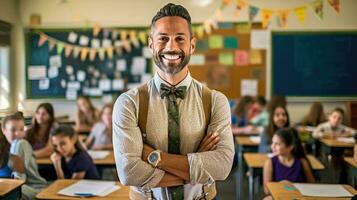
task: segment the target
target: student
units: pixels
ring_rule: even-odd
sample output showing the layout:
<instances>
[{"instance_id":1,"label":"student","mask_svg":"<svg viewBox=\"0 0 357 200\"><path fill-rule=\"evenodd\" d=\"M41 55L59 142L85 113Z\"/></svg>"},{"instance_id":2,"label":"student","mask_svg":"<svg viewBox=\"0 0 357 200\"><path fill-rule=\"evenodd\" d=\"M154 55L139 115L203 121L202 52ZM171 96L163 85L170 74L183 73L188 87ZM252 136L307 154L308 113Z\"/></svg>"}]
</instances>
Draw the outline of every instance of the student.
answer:
<instances>
[{"instance_id":1,"label":"student","mask_svg":"<svg viewBox=\"0 0 357 200\"><path fill-rule=\"evenodd\" d=\"M51 133L51 141L53 145L54 153L52 153L51 157L58 179L99 179L99 175L95 165L93 163L92 159L89 155L84 149L79 140L77 134L72 127L68 126L60 126Z\"/></svg>"},{"instance_id":2,"label":"student","mask_svg":"<svg viewBox=\"0 0 357 200\"><path fill-rule=\"evenodd\" d=\"M267 153L271 151L270 147L273 135L278 129L290 126L290 122L289 115L287 110L284 106L280 105L278 105L274 108L273 108L271 113L270 113L268 126L267 126L266 130L262 133L261 138L261 142L259 146L258 151L261 153Z\"/></svg>"},{"instance_id":3,"label":"student","mask_svg":"<svg viewBox=\"0 0 357 200\"><path fill-rule=\"evenodd\" d=\"M23 162L20 157L10 154L10 145L1 130L0 131L0 178L11 178L12 172L13 171L20 173L24 173L25 171L25 167Z\"/></svg>"},{"instance_id":4,"label":"student","mask_svg":"<svg viewBox=\"0 0 357 200\"><path fill-rule=\"evenodd\" d=\"M266 107L265 109L267 103L265 98L262 96L258 96L255 100L253 106L255 111L255 115L250 119L250 123L255 126L260 127L266 127L268 124L269 113L267 112Z\"/></svg>"},{"instance_id":5,"label":"student","mask_svg":"<svg viewBox=\"0 0 357 200\"><path fill-rule=\"evenodd\" d=\"M78 110L75 122L76 123L75 130L79 133L81 133L88 134L91 130L96 122L98 121L99 117L99 112L93 105L89 97L87 96L82 96L78 97L77 102Z\"/></svg>"},{"instance_id":6,"label":"student","mask_svg":"<svg viewBox=\"0 0 357 200\"><path fill-rule=\"evenodd\" d=\"M231 120L236 122L234 125L232 122L232 128L233 134L238 134L253 130L253 127L249 125L249 118L248 120L249 111L251 108L254 102L252 97L250 96L243 96L239 101L237 105L234 110L234 112L232 117L233 119Z\"/></svg>"},{"instance_id":7,"label":"student","mask_svg":"<svg viewBox=\"0 0 357 200\"><path fill-rule=\"evenodd\" d=\"M315 102L311 105L309 113L303 118L300 124L302 126L311 126L316 127L320 124L326 121L326 117L324 112L323 105L319 102Z\"/></svg>"},{"instance_id":8,"label":"student","mask_svg":"<svg viewBox=\"0 0 357 200\"><path fill-rule=\"evenodd\" d=\"M54 111L53 106L49 103L41 103L36 110L35 116L33 117L32 124L26 132L26 138L31 145L37 158L50 157L52 150L49 138L50 132L54 130L59 125L55 121Z\"/></svg>"},{"instance_id":9,"label":"student","mask_svg":"<svg viewBox=\"0 0 357 200\"><path fill-rule=\"evenodd\" d=\"M293 182L303 182L314 183L315 181L310 165L307 159L303 148L297 132L294 128L283 128L276 131L272 139L272 143L271 147L274 157L265 161L263 171L263 175L264 191L266 195L269 195L269 191L266 187L266 183L271 182L288 181Z\"/></svg>"},{"instance_id":10,"label":"student","mask_svg":"<svg viewBox=\"0 0 357 200\"><path fill-rule=\"evenodd\" d=\"M91 131L90 135L89 136L86 140L86 145L88 149L101 150L109 150L113 149L112 138L112 113L113 109L111 105L108 104L103 107L100 115L101 117L101 121L96 123Z\"/></svg>"},{"instance_id":11,"label":"student","mask_svg":"<svg viewBox=\"0 0 357 200\"><path fill-rule=\"evenodd\" d=\"M313 137L316 138L327 138L346 137L353 136L356 131L353 129L343 125L342 123L343 119L344 113L343 109L336 107L329 116L328 121L319 125L313 133Z\"/></svg>"},{"instance_id":12,"label":"student","mask_svg":"<svg viewBox=\"0 0 357 200\"><path fill-rule=\"evenodd\" d=\"M23 139L19 139L18 136L24 134L24 118L18 113L17 113L7 116L3 119L2 130L6 138L10 145L10 153L19 157L23 160L26 172L22 173L14 171L13 173L15 178L21 179L25 181L25 183L22 187L22 199L35 199L36 194L42 190L47 184L45 179L41 177L38 171L38 167L36 161L32 148L28 141Z\"/></svg>"}]
</instances>

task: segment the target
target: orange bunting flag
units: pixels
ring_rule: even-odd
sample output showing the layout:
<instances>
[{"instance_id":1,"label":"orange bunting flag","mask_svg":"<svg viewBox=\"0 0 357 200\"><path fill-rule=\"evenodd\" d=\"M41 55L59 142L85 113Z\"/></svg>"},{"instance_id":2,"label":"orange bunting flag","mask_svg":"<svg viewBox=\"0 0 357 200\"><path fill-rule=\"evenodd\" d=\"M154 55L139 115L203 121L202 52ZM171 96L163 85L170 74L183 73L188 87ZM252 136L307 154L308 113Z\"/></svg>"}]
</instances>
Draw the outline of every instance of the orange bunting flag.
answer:
<instances>
[{"instance_id":1,"label":"orange bunting flag","mask_svg":"<svg viewBox=\"0 0 357 200\"><path fill-rule=\"evenodd\" d=\"M139 47L139 42L136 36L136 32L134 31L130 31L129 36L130 36L130 40L136 49L137 48Z\"/></svg>"},{"instance_id":2,"label":"orange bunting flag","mask_svg":"<svg viewBox=\"0 0 357 200\"><path fill-rule=\"evenodd\" d=\"M301 24L304 24L305 20L306 12L306 6L302 6L304 7L299 7L294 9L296 15L298 19Z\"/></svg>"},{"instance_id":3,"label":"orange bunting flag","mask_svg":"<svg viewBox=\"0 0 357 200\"><path fill-rule=\"evenodd\" d=\"M74 58L78 58L79 54L81 50L80 48L76 47L73 49L73 56Z\"/></svg>"},{"instance_id":4,"label":"orange bunting flag","mask_svg":"<svg viewBox=\"0 0 357 200\"><path fill-rule=\"evenodd\" d=\"M86 58L88 53L88 48L82 48L81 53L81 59L83 62Z\"/></svg>"},{"instance_id":5,"label":"orange bunting flag","mask_svg":"<svg viewBox=\"0 0 357 200\"><path fill-rule=\"evenodd\" d=\"M127 39L127 35L128 35L127 31L124 30L120 32L120 39L122 40L126 40Z\"/></svg>"},{"instance_id":6,"label":"orange bunting flag","mask_svg":"<svg viewBox=\"0 0 357 200\"><path fill-rule=\"evenodd\" d=\"M262 23L262 27L265 28L268 26L270 19L273 13L273 11L271 10L270 10L265 9L261 10Z\"/></svg>"},{"instance_id":7,"label":"orange bunting flag","mask_svg":"<svg viewBox=\"0 0 357 200\"><path fill-rule=\"evenodd\" d=\"M340 1L338 0L328 0L329 4L333 7L337 14L341 13L340 12Z\"/></svg>"},{"instance_id":8,"label":"orange bunting flag","mask_svg":"<svg viewBox=\"0 0 357 200\"><path fill-rule=\"evenodd\" d=\"M93 29L93 36L96 37L99 33L101 29L99 25L100 24L94 24Z\"/></svg>"},{"instance_id":9,"label":"orange bunting flag","mask_svg":"<svg viewBox=\"0 0 357 200\"><path fill-rule=\"evenodd\" d=\"M111 59L113 58L113 49L114 48L110 47L106 49L107 51L108 58Z\"/></svg>"},{"instance_id":10,"label":"orange bunting flag","mask_svg":"<svg viewBox=\"0 0 357 200\"><path fill-rule=\"evenodd\" d=\"M49 51L52 51L54 48L56 44L57 43L53 40L48 40L49 42L49 47L48 45Z\"/></svg>"},{"instance_id":11,"label":"orange bunting flag","mask_svg":"<svg viewBox=\"0 0 357 200\"><path fill-rule=\"evenodd\" d=\"M72 47L70 46L65 46L65 56L68 57L70 56L68 55L70 55L72 51Z\"/></svg>"},{"instance_id":12,"label":"orange bunting flag","mask_svg":"<svg viewBox=\"0 0 357 200\"><path fill-rule=\"evenodd\" d=\"M316 0L310 4L314 12L321 21L323 18L323 0Z\"/></svg>"},{"instance_id":13,"label":"orange bunting flag","mask_svg":"<svg viewBox=\"0 0 357 200\"><path fill-rule=\"evenodd\" d=\"M101 47L98 51L98 53L100 60L104 60L105 56L105 50L102 48Z\"/></svg>"},{"instance_id":14,"label":"orange bunting flag","mask_svg":"<svg viewBox=\"0 0 357 200\"><path fill-rule=\"evenodd\" d=\"M222 14L221 10L217 9L215 12L215 17L220 20L222 20Z\"/></svg>"},{"instance_id":15,"label":"orange bunting flag","mask_svg":"<svg viewBox=\"0 0 357 200\"><path fill-rule=\"evenodd\" d=\"M95 49L91 49L89 55L89 57L90 61L94 61L95 59L96 54L96 50Z\"/></svg>"},{"instance_id":16,"label":"orange bunting flag","mask_svg":"<svg viewBox=\"0 0 357 200\"><path fill-rule=\"evenodd\" d=\"M230 4L231 2L231 0L222 0L222 2L225 6Z\"/></svg>"},{"instance_id":17,"label":"orange bunting flag","mask_svg":"<svg viewBox=\"0 0 357 200\"><path fill-rule=\"evenodd\" d=\"M287 23L288 15L290 14L290 10L279 10L278 13L278 23L280 27L286 27Z\"/></svg>"},{"instance_id":18,"label":"orange bunting flag","mask_svg":"<svg viewBox=\"0 0 357 200\"><path fill-rule=\"evenodd\" d=\"M145 31L141 31L138 33L138 37L140 41L143 45L146 45L147 43L147 39L148 41L147 35Z\"/></svg>"},{"instance_id":19,"label":"orange bunting flag","mask_svg":"<svg viewBox=\"0 0 357 200\"><path fill-rule=\"evenodd\" d=\"M64 48L64 44L62 42L58 42L57 45L57 54L61 54Z\"/></svg>"},{"instance_id":20,"label":"orange bunting flag","mask_svg":"<svg viewBox=\"0 0 357 200\"><path fill-rule=\"evenodd\" d=\"M39 48L41 46L47 41L48 37L46 35L42 34L41 33L38 43Z\"/></svg>"}]
</instances>

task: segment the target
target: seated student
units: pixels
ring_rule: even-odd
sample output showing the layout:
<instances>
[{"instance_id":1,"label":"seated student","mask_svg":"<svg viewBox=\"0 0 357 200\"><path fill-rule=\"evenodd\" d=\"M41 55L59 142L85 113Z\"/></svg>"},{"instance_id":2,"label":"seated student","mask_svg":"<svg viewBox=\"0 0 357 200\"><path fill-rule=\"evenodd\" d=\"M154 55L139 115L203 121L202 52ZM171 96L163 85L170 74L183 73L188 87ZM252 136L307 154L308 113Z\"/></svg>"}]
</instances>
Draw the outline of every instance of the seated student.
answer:
<instances>
[{"instance_id":1,"label":"seated student","mask_svg":"<svg viewBox=\"0 0 357 200\"><path fill-rule=\"evenodd\" d=\"M283 128L276 131L272 139L272 143L271 148L274 155L273 157L265 161L263 171L263 175L264 191L266 195L269 195L269 192L265 185L269 182L289 181L292 182L303 182L314 183L315 179L313 175L311 167L308 161L297 132L294 128Z\"/></svg>"},{"instance_id":2,"label":"seated student","mask_svg":"<svg viewBox=\"0 0 357 200\"><path fill-rule=\"evenodd\" d=\"M51 157L58 179L99 179L99 175L95 165L94 166L93 161L90 156L84 149L78 138L77 134L71 126L65 126L61 125L51 133L51 141L53 145L54 153L52 153Z\"/></svg>"},{"instance_id":3,"label":"seated student","mask_svg":"<svg viewBox=\"0 0 357 200\"><path fill-rule=\"evenodd\" d=\"M289 115L287 109L283 106L281 105L277 105L276 107L272 109L272 112L270 112L269 121L268 125L264 132L261 135L261 141L258 148L258 152L262 153L266 153L270 152L271 148L270 147L274 133L278 130L285 127L289 127L290 126L290 122Z\"/></svg>"},{"instance_id":4,"label":"seated student","mask_svg":"<svg viewBox=\"0 0 357 200\"><path fill-rule=\"evenodd\" d=\"M251 118L250 119L250 123L255 126L260 127L265 127L269 124L268 123L269 114L265 108L266 104L267 104L266 99L262 96L258 96L255 100L253 106L255 111L255 115Z\"/></svg>"},{"instance_id":5,"label":"seated student","mask_svg":"<svg viewBox=\"0 0 357 200\"><path fill-rule=\"evenodd\" d=\"M328 117L328 121L319 125L318 126L313 133L313 137L316 138L327 138L346 137L353 136L356 131L356 130L353 129L343 125L342 123L344 114L344 112L341 108L337 107L332 112Z\"/></svg>"},{"instance_id":6,"label":"seated student","mask_svg":"<svg viewBox=\"0 0 357 200\"><path fill-rule=\"evenodd\" d=\"M52 153L52 149L49 138L50 132L54 130L59 125L55 121L54 111L53 106L49 103L42 103L37 107L35 115L30 126L26 131L26 138L31 145L37 158L49 157Z\"/></svg>"},{"instance_id":7,"label":"seated student","mask_svg":"<svg viewBox=\"0 0 357 200\"><path fill-rule=\"evenodd\" d=\"M305 126L309 126L316 127L320 124L326 121L326 117L324 111L322 103L318 102L315 102L311 105L309 113L305 116L303 118L300 124L298 125Z\"/></svg>"},{"instance_id":8,"label":"seated student","mask_svg":"<svg viewBox=\"0 0 357 200\"><path fill-rule=\"evenodd\" d=\"M243 96L239 101L234 110L233 115L232 117L235 118L236 123L234 125L232 122L232 128L233 134L238 134L246 131L246 126L248 126L249 121L248 117L249 111L250 110L252 105L253 105L253 98L250 96Z\"/></svg>"},{"instance_id":9,"label":"seated student","mask_svg":"<svg viewBox=\"0 0 357 200\"><path fill-rule=\"evenodd\" d=\"M25 181L25 183L22 187L22 199L35 199L36 194L42 190L47 184L45 179L41 177L38 171L38 167L36 161L33 150L30 144L26 140L17 138L20 135L24 135L24 120L23 116L17 113L7 116L3 119L2 130L6 138L10 145L10 153L19 157L23 160L25 168L25 173L22 173L14 171L13 174L15 178L21 179Z\"/></svg>"},{"instance_id":10,"label":"seated student","mask_svg":"<svg viewBox=\"0 0 357 200\"><path fill-rule=\"evenodd\" d=\"M99 119L99 112L93 105L89 97L87 96L79 96L77 100L78 111L76 116L75 123L75 130L79 133L89 134L94 125Z\"/></svg>"},{"instance_id":11,"label":"seated student","mask_svg":"<svg viewBox=\"0 0 357 200\"><path fill-rule=\"evenodd\" d=\"M86 145L88 149L99 150L109 150L113 149L112 138L112 106L108 104L103 107L100 115L101 117L101 121L97 122L94 126L89 136L86 140Z\"/></svg>"},{"instance_id":12,"label":"seated student","mask_svg":"<svg viewBox=\"0 0 357 200\"><path fill-rule=\"evenodd\" d=\"M0 178L11 178L12 172L14 171L18 173L24 173L25 171L25 167L23 162L20 157L10 154L10 145L9 143L0 129Z\"/></svg>"}]
</instances>

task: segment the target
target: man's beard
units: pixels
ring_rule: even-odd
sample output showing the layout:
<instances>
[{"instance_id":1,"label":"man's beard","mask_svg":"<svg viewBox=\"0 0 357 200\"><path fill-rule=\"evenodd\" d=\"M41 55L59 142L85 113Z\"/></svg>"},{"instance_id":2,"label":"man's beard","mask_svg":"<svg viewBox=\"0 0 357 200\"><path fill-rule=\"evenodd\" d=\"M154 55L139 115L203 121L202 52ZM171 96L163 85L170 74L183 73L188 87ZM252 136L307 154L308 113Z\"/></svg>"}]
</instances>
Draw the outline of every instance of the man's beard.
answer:
<instances>
[{"instance_id":1,"label":"man's beard","mask_svg":"<svg viewBox=\"0 0 357 200\"><path fill-rule=\"evenodd\" d=\"M164 72L169 74L174 75L181 71L189 62L190 58L190 54L184 55L186 54L182 51L162 51L160 52L154 52L154 56L153 56L155 64ZM168 65L165 64L163 59L165 59L164 56L165 55L173 55L179 56L179 59L182 60L178 63L168 63Z\"/></svg>"}]
</instances>

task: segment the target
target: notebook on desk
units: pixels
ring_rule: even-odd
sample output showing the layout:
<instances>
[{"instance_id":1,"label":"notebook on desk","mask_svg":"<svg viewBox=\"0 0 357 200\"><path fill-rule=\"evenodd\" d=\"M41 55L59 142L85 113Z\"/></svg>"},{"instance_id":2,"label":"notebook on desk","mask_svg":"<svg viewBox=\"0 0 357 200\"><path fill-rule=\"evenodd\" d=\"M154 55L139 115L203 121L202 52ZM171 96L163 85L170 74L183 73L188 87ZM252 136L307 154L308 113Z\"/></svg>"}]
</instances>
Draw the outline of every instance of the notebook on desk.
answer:
<instances>
[{"instance_id":1,"label":"notebook on desk","mask_svg":"<svg viewBox=\"0 0 357 200\"><path fill-rule=\"evenodd\" d=\"M81 180L69 186L59 191L58 190L58 194L67 196L80 197L85 197L98 196L102 197L106 196L115 191L120 189L120 186L116 185L115 182L109 181L103 181L85 180Z\"/></svg>"}]
</instances>

